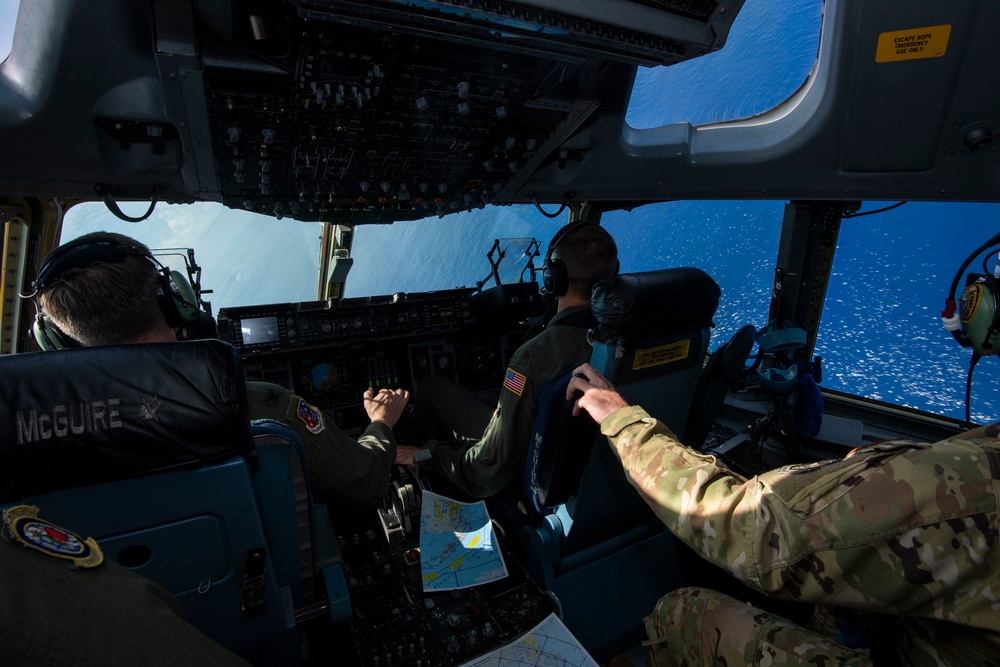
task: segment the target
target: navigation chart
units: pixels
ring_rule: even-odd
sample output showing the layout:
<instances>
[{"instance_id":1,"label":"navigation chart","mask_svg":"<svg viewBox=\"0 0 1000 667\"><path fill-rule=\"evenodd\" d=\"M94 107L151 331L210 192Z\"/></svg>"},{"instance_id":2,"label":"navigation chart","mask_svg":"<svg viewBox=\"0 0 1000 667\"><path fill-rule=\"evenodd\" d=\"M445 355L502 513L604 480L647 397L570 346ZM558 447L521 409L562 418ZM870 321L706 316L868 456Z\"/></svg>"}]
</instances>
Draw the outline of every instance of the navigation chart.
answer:
<instances>
[{"instance_id":1,"label":"navigation chart","mask_svg":"<svg viewBox=\"0 0 1000 667\"><path fill-rule=\"evenodd\" d=\"M469 587L502 579L509 574L497 543L491 522L484 502L464 503L424 490L421 514L420 536L421 570L424 591L442 591Z\"/></svg>"},{"instance_id":2,"label":"navigation chart","mask_svg":"<svg viewBox=\"0 0 1000 667\"><path fill-rule=\"evenodd\" d=\"M598 667L598 665L554 613L548 617L515 642L492 651L463 664L461 667Z\"/></svg>"}]
</instances>

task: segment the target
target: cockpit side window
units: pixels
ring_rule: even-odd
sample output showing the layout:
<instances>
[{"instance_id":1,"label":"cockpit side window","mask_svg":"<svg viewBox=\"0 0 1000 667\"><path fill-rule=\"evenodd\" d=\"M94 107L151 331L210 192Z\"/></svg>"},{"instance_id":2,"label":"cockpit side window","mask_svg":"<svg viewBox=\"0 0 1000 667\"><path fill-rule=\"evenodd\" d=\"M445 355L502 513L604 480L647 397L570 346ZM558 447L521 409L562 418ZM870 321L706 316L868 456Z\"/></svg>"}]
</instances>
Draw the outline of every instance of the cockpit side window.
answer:
<instances>
[{"instance_id":1,"label":"cockpit side window","mask_svg":"<svg viewBox=\"0 0 1000 667\"><path fill-rule=\"evenodd\" d=\"M0 0L0 63L4 62L10 54L12 45L13 36L20 0Z\"/></svg>"},{"instance_id":2,"label":"cockpit side window","mask_svg":"<svg viewBox=\"0 0 1000 667\"><path fill-rule=\"evenodd\" d=\"M958 419L965 418L965 390L973 349L962 347L942 325L941 315L956 273L967 256L999 230L1000 204L956 202L912 202L885 212L842 222L815 351L825 359L822 386ZM1000 381L1000 357L986 355L975 365L971 388L971 418L978 423L992 423L1000 412L1000 396L995 389ZM956 299L960 297L969 274L984 274L983 262L978 257L959 277ZM995 252L985 259L985 270L993 272L997 258ZM860 211L882 208L887 202L869 202Z\"/></svg>"},{"instance_id":3,"label":"cockpit side window","mask_svg":"<svg viewBox=\"0 0 1000 667\"><path fill-rule=\"evenodd\" d=\"M678 122L700 125L749 118L774 108L792 96L803 84L816 62L824 0L803 0L789 3L772 0L746 0L732 27L725 46L719 51L667 67L642 68L638 71L626 117L628 125L636 129L647 129Z\"/></svg>"}]
</instances>

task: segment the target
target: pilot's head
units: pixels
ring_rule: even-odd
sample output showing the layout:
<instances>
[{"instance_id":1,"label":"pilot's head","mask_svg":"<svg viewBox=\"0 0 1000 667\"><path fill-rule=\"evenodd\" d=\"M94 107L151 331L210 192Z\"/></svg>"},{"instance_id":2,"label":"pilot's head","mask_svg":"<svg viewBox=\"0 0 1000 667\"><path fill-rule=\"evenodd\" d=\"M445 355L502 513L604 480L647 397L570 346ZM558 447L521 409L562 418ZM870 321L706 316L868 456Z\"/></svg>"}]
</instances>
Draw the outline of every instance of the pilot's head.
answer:
<instances>
[{"instance_id":1,"label":"pilot's head","mask_svg":"<svg viewBox=\"0 0 1000 667\"><path fill-rule=\"evenodd\" d=\"M176 340L175 332L168 324L158 301L162 292L161 279L147 246L129 237L115 233L95 232L59 247L46 257L39 272L38 301L40 308L61 331L84 346L111 345L152 342L168 342Z\"/></svg>"},{"instance_id":2,"label":"pilot's head","mask_svg":"<svg viewBox=\"0 0 1000 667\"><path fill-rule=\"evenodd\" d=\"M598 281L614 276L618 270L617 247L610 233L598 224L579 220L566 226L554 235L548 249L543 267L543 293L584 303L589 303L592 288Z\"/></svg>"}]
</instances>

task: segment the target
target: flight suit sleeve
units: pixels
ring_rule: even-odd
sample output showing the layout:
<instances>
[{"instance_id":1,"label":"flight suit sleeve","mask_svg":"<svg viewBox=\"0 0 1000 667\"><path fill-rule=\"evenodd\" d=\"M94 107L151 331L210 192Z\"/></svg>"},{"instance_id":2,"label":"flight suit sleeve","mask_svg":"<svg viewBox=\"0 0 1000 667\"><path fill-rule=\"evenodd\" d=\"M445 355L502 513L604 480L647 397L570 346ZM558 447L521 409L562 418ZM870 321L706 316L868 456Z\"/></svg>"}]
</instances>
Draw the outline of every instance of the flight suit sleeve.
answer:
<instances>
[{"instance_id":1,"label":"flight suit sleeve","mask_svg":"<svg viewBox=\"0 0 1000 667\"><path fill-rule=\"evenodd\" d=\"M302 398L282 387L267 383L247 382L249 412L253 419L272 419L286 423L300 436L304 445L313 495L318 501L338 505L368 505L376 503L384 494L396 452L396 443L392 430L381 422L371 423L356 441L337 427L332 416L308 404Z\"/></svg>"},{"instance_id":2,"label":"flight suit sleeve","mask_svg":"<svg viewBox=\"0 0 1000 667\"><path fill-rule=\"evenodd\" d=\"M621 461L630 482L673 534L705 558L750 584L756 579L753 547L755 508L759 495L753 484L719 464L715 457L699 454L685 447L667 427L638 407L630 406L614 412L605 419L601 426Z\"/></svg>"},{"instance_id":3,"label":"flight suit sleeve","mask_svg":"<svg viewBox=\"0 0 1000 667\"><path fill-rule=\"evenodd\" d=\"M668 428L637 407L625 407L611 414L601 423L631 482L671 531L706 559L758 591L785 599L827 603L905 615L924 615L991 628L996 627L995 613L983 614L970 591L994 577L989 566L998 523L991 455L996 442L985 445L969 434L935 445L898 440L871 444L844 458L785 466L748 479L734 473L711 456L700 454L682 445Z\"/></svg>"},{"instance_id":4,"label":"flight suit sleeve","mask_svg":"<svg viewBox=\"0 0 1000 667\"><path fill-rule=\"evenodd\" d=\"M472 497L485 498L497 494L521 473L527 445L533 425L533 406L537 389L527 371L511 365L499 398L497 407L481 439L473 444L459 442L427 443L432 452L431 463L435 469Z\"/></svg>"}]
</instances>

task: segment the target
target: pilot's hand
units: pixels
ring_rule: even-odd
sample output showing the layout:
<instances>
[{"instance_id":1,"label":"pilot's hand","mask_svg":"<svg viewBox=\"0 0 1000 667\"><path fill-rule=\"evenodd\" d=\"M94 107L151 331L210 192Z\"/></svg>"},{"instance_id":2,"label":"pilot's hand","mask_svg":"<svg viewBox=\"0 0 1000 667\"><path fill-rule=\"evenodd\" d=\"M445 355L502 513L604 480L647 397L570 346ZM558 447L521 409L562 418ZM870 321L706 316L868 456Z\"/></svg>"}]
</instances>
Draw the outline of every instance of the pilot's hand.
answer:
<instances>
[{"instance_id":1,"label":"pilot's hand","mask_svg":"<svg viewBox=\"0 0 1000 667\"><path fill-rule=\"evenodd\" d=\"M396 451L395 464L409 466L414 464L414 454L422 448L405 445L398 445Z\"/></svg>"},{"instance_id":2,"label":"pilot's hand","mask_svg":"<svg viewBox=\"0 0 1000 667\"><path fill-rule=\"evenodd\" d=\"M409 392L404 389L382 389L376 395L373 388L368 388L364 394L364 407L372 422L381 422L392 428L396 424L406 407L410 396Z\"/></svg>"},{"instance_id":3,"label":"pilot's hand","mask_svg":"<svg viewBox=\"0 0 1000 667\"><path fill-rule=\"evenodd\" d=\"M575 370L567 388L566 400L575 400L572 413L577 416L581 410L586 410L599 425L609 415L613 412L628 405L624 398L618 393L610 382L599 372L588 364L584 364Z\"/></svg>"}]
</instances>

